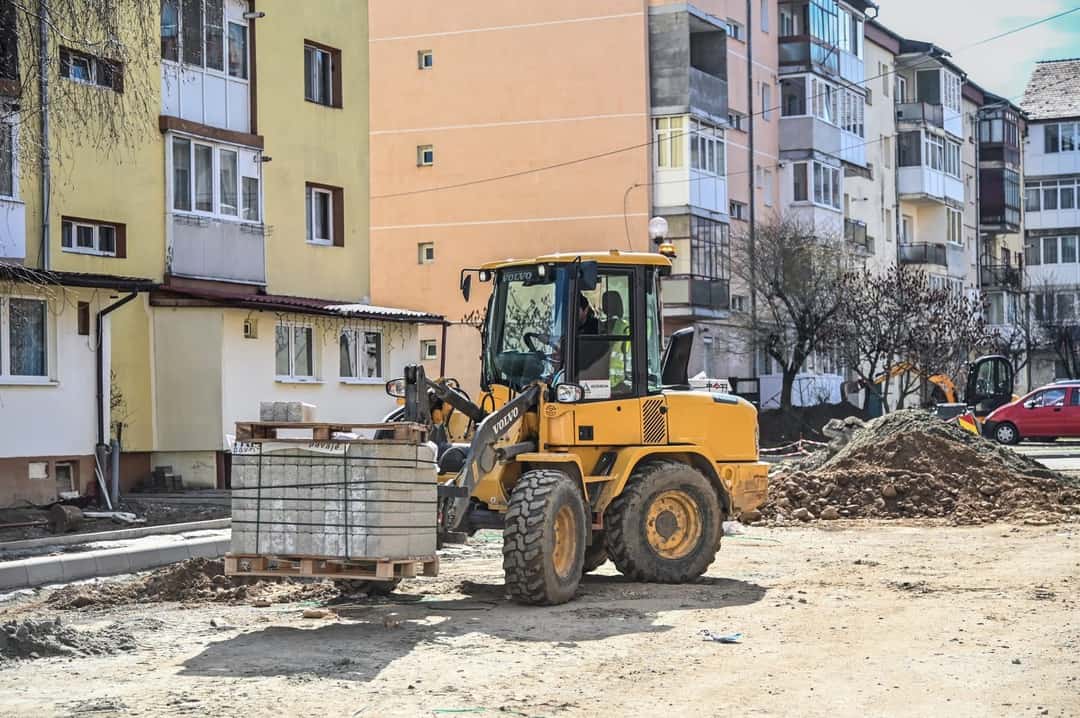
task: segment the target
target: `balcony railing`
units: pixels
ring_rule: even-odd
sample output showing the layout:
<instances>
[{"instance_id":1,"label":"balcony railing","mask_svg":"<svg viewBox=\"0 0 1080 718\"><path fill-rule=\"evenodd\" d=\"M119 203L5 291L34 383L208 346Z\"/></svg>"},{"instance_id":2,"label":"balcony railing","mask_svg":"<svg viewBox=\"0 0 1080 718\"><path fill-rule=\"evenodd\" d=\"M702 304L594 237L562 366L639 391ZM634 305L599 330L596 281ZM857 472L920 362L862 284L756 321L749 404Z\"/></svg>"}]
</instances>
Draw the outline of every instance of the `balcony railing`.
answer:
<instances>
[{"instance_id":1,"label":"balcony railing","mask_svg":"<svg viewBox=\"0 0 1080 718\"><path fill-rule=\"evenodd\" d=\"M1017 289L1021 288L1023 272L1021 268L1014 265L991 264L981 266L981 286L989 288L1012 288Z\"/></svg>"},{"instance_id":2,"label":"balcony railing","mask_svg":"<svg viewBox=\"0 0 1080 718\"><path fill-rule=\"evenodd\" d=\"M909 244L901 244L899 248L900 252L899 260L901 264L929 264L941 266L948 266L947 259L947 250L945 244L935 243L911 243Z\"/></svg>"},{"instance_id":3,"label":"balcony railing","mask_svg":"<svg viewBox=\"0 0 1080 718\"><path fill-rule=\"evenodd\" d=\"M896 105L897 117L897 122L913 122L929 124L944 129L944 114L942 105L935 105L922 102L915 103L901 103Z\"/></svg>"},{"instance_id":4,"label":"balcony railing","mask_svg":"<svg viewBox=\"0 0 1080 718\"><path fill-rule=\"evenodd\" d=\"M730 280L704 277L692 275L688 277L690 286L690 296L691 304L696 307L725 310L730 308Z\"/></svg>"}]
</instances>

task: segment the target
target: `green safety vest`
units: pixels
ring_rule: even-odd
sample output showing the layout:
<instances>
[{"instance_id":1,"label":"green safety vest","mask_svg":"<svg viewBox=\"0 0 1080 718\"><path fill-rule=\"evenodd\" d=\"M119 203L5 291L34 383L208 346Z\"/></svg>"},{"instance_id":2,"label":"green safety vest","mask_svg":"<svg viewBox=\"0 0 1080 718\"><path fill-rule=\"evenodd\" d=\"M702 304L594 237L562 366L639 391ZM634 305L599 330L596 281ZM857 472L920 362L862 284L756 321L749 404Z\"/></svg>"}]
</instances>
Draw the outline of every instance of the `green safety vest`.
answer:
<instances>
[{"instance_id":1,"label":"green safety vest","mask_svg":"<svg viewBox=\"0 0 1080 718\"><path fill-rule=\"evenodd\" d=\"M623 341L612 344L609 360L609 378L612 389L628 381L627 370L630 363L630 352L629 341ZM609 334L620 336L629 334L629 325L623 318L616 318L612 323Z\"/></svg>"}]
</instances>

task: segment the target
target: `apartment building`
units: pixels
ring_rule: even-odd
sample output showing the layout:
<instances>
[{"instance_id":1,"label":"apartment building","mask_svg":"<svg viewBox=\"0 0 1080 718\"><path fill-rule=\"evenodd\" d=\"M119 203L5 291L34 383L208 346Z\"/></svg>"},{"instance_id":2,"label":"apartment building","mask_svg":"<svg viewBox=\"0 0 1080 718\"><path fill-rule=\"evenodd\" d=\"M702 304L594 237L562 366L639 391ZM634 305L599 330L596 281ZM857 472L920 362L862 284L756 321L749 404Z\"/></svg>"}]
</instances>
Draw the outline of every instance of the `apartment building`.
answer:
<instances>
[{"instance_id":1,"label":"apartment building","mask_svg":"<svg viewBox=\"0 0 1080 718\"><path fill-rule=\"evenodd\" d=\"M11 361L36 372L33 393L20 385L20 403L3 402L4 426L26 425L35 442L8 433L0 442L0 484L9 488L0 501L52 493L41 488L77 471L71 482L80 490L93 482L95 445L119 439L125 484L143 477L155 466L171 465L188 486L220 486L228 479L229 439L235 421L254 418L263 400L298 400L317 404L320 420L375 421L393 406L382 385L418 357L419 323L441 321L433 314L371 305L368 260L368 68L366 4L335 0L314 7L277 0L210 0L165 0L121 30L132 47L152 47L150 58L133 51L127 64L100 55L93 25L52 35L46 57L54 90L94 93L97 102L119 107L134 130L109 149L75 140L62 103L52 105L51 159L12 173L24 211L25 231L13 220L0 228L6 273L21 277L30 267L58 281L93 283L89 288L54 290L56 310L30 315L45 359ZM30 122L12 124L11 146L32 130ZM41 167L50 167L54 181L42 203ZM101 343L85 336L96 315L103 326ZM23 103L33 104L35 86L21 85ZM69 416L51 407L70 401ZM42 432L51 421L73 424ZM124 303L115 290L132 292ZM20 301L10 292L4 306ZM96 313L116 302L106 317Z\"/></svg>"},{"instance_id":2,"label":"apartment building","mask_svg":"<svg viewBox=\"0 0 1080 718\"><path fill-rule=\"evenodd\" d=\"M1041 332L1044 342L1031 361L1032 384L1037 385L1058 378L1071 377L1070 364L1074 364L1080 333L1077 322L1080 316L1080 258L1077 247L1080 240L1080 71L1080 58L1039 62L1029 82L1021 105L1029 119L1025 148L1024 189L1025 281L1029 299L1030 322Z\"/></svg>"},{"instance_id":3,"label":"apartment building","mask_svg":"<svg viewBox=\"0 0 1080 718\"><path fill-rule=\"evenodd\" d=\"M667 330L693 325L699 328L692 369L714 376L749 375L754 363L746 342L735 337L749 307L747 290L731 286L730 245L747 235L750 221L777 209L777 80L775 71L777 16L775 0L682 2L622 0L487 3L475 0L453 4L425 2L373 4L371 18L372 116L372 264L396 268L373 276L372 294L376 302L413 306L449 317L449 327L425 329L422 340L429 371L458 377L467 387L477 384L480 337L476 324L486 297L464 302L456 290L460 269L495 259L563 251L650 249L647 226L651 216L664 216L680 256L665 286Z\"/></svg>"}]
</instances>

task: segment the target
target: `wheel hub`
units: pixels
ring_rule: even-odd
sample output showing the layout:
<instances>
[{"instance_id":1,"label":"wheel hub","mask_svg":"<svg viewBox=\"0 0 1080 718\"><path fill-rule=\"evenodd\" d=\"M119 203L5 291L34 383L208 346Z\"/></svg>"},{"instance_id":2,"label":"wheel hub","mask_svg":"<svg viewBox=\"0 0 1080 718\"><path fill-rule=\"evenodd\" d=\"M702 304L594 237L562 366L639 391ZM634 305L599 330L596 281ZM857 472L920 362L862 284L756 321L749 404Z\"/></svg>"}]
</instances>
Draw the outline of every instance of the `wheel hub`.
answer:
<instances>
[{"instance_id":1,"label":"wheel hub","mask_svg":"<svg viewBox=\"0 0 1080 718\"><path fill-rule=\"evenodd\" d=\"M702 516L698 504L690 494L681 490L670 490L657 495L653 500L647 513L645 531L648 542L652 549L663 558L672 559L683 558L694 550L700 541L703 533Z\"/></svg>"},{"instance_id":2,"label":"wheel hub","mask_svg":"<svg viewBox=\"0 0 1080 718\"><path fill-rule=\"evenodd\" d=\"M566 578L570 573L573 567L575 556L575 544L577 536L576 525L574 514L570 507L563 505L556 514L554 525L554 543L552 559L555 572L561 578Z\"/></svg>"}]
</instances>

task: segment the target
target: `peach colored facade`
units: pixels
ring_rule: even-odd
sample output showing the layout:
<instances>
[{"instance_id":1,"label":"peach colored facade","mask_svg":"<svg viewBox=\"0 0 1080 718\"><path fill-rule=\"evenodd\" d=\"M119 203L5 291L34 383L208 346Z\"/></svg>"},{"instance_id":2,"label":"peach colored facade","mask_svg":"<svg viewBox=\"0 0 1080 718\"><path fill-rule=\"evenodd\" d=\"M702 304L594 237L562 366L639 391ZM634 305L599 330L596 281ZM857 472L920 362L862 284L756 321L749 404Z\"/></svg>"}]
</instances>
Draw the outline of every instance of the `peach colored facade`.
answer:
<instances>
[{"instance_id":1,"label":"peach colored facade","mask_svg":"<svg viewBox=\"0 0 1080 718\"><path fill-rule=\"evenodd\" d=\"M426 364L429 372L457 377L471 387L478 379L479 332L461 321L487 301L484 286L467 305L458 292L459 269L495 259L557 251L648 248L647 221L656 213L650 63L650 14L687 8L686 4L641 0L554 0L546 2L463 0L459 2L377 0L370 4L372 225L371 230L372 302L436 311L451 321L443 347L440 329L432 327L420 338L436 342L438 355ZM776 38L761 31L759 0L752 0L755 16L747 22L745 1L703 0L691 5L705 23L735 20L754 35L756 109L760 109L760 80L770 83L776 101ZM747 132L726 130L730 199L747 204L750 180ZM747 115L746 43L728 39L726 56L731 110ZM758 165L776 162L778 111L769 122L757 121ZM758 188L758 216L767 211L766 196L778 201L773 172L771 192ZM776 1L766 0L771 29L776 30ZM431 146L431 166L422 166L421 148ZM712 220L727 223L727 206ZM421 246L430 244L434 257L426 260ZM732 227L733 236L745 231L745 225ZM749 367L731 367L745 377Z\"/></svg>"}]
</instances>

